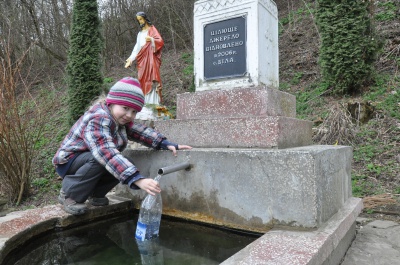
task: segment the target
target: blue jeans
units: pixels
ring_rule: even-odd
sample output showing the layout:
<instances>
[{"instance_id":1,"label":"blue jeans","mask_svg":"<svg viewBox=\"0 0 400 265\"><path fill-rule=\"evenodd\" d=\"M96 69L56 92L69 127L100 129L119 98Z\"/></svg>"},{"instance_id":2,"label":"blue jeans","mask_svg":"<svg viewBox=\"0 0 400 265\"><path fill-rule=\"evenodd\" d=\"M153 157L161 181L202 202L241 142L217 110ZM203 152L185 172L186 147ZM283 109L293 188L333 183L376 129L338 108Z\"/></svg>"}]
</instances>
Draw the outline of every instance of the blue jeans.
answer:
<instances>
[{"instance_id":1,"label":"blue jeans","mask_svg":"<svg viewBox=\"0 0 400 265\"><path fill-rule=\"evenodd\" d=\"M79 203L85 202L90 196L98 198L102 198L118 184L119 180L106 170L104 166L98 163L90 152L85 152L76 157L69 168L62 182L62 191L66 193L66 198L70 198Z\"/></svg>"}]
</instances>

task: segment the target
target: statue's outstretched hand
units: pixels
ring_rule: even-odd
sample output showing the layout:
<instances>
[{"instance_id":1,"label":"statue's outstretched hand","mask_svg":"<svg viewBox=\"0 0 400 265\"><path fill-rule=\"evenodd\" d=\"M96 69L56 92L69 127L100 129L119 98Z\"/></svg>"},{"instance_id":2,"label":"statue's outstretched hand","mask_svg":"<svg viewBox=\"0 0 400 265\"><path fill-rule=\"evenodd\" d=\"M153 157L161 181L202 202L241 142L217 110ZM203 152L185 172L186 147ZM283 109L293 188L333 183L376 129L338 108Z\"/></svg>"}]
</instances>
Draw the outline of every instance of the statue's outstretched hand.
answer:
<instances>
[{"instance_id":1,"label":"statue's outstretched hand","mask_svg":"<svg viewBox=\"0 0 400 265\"><path fill-rule=\"evenodd\" d=\"M132 63L131 59L128 58L126 61L125 68L126 68L130 67Z\"/></svg>"}]
</instances>

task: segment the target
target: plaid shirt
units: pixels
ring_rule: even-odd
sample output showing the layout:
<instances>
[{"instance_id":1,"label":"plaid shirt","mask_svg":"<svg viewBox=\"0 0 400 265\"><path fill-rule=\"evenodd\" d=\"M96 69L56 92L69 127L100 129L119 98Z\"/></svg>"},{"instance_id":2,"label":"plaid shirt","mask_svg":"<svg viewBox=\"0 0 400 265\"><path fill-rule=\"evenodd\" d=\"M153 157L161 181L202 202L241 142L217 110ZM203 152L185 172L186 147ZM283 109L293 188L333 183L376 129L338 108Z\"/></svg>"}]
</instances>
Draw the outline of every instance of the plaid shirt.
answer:
<instances>
[{"instance_id":1,"label":"plaid shirt","mask_svg":"<svg viewBox=\"0 0 400 265\"><path fill-rule=\"evenodd\" d=\"M62 142L52 161L55 166L66 163L72 158L80 153L90 151L96 160L118 179L123 183L139 170L128 160L121 153L127 146L128 139L156 149L160 149L160 143L166 138L161 134L154 130L141 124L135 124L132 122L126 125L119 125L112 116L108 107L103 103L98 103L92 107L76 122Z\"/></svg>"}]
</instances>

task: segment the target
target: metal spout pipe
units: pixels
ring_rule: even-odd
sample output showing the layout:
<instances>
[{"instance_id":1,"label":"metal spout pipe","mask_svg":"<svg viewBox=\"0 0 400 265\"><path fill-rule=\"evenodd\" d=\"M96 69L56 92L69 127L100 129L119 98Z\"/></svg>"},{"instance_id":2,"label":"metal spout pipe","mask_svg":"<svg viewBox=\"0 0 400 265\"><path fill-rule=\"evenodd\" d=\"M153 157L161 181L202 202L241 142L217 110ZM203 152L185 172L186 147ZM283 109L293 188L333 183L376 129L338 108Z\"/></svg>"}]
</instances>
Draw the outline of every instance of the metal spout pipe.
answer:
<instances>
[{"instance_id":1,"label":"metal spout pipe","mask_svg":"<svg viewBox=\"0 0 400 265\"><path fill-rule=\"evenodd\" d=\"M184 163L177 164L161 168L158 170L158 174L161 175L169 174L170 173L185 169L190 169L190 164L188 162L184 162Z\"/></svg>"}]
</instances>

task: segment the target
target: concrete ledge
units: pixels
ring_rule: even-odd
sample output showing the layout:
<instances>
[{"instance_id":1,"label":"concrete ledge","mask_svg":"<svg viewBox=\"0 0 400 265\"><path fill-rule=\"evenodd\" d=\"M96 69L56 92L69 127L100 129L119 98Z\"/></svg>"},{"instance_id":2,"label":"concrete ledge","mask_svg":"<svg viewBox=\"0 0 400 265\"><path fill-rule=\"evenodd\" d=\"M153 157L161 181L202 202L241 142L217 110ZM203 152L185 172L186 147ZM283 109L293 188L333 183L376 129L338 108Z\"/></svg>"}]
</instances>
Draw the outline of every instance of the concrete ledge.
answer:
<instances>
[{"instance_id":1,"label":"concrete ledge","mask_svg":"<svg viewBox=\"0 0 400 265\"><path fill-rule=\"evenodd\" d=\"M256 88L240 88L228 90L222 90L202 91L194 93L185 93L177 95L177 119L183 120L190 119L230 118L237 118L261 116L282 116L296 118L296 101L295 96L278 90L265 87L258 87Z\"/></svg>"},{"instance_id":2,"label":"concrete ledge","mask_svg":"<svg viewBox=\"0 0 400 265\"><path fill-rule=\"evenodd\" d=\"M259 264L268 265L286 265L290 264L307 265L335 265L339 263L355 235L354 221L362 209L362 200L355 198L350 198L340 210L322 226L316 231L306 231L272 230L267 233L222 263L224 265L236 264L249 265ZM0 264L2 264L9 253L33 237L60 227L64 229L109 217L127 213L132 207L130 200L116 196L108 195L111 205L103 207L91 207L87 215L79 216L73 216L65 213L59 205L12 213L0 218Z\"/></svg>"},{"instance_id":3,"label":"concrete ledge","mask_svg":"<svg viewBox=\"0 0 400 265\"><path fill-rule=\"evenodd\" d=\"M286 265L290 264L303 265L328 265L339 264L355 236L355 222L358 215L362 209L362 200L357 198L350 198L346 203L326 224L315 231L308 232L280 230L273 230L267 233L222 263L220 265L252 265L256 264L271 265Z\"/></svg>"},{"instance_id":4,"label":"concrete ledge","mask_svg":"<svg viewBox=\"0 0 400 265\"><path fill-rule=\"evenodd\" d=\"M112 216L116 216L124 214L133 209L133 205L131 200L110 194L106 196L110 199L110 205L105 207L98 207L90 206L87 214L79 216L74 216L65 212L61 205L56 205L24 211L12 212L0 218L0 265L8 254L13 250L19 247L28 240L34 237L55 229L56 228L61 228L66 229L70 227L78 226Z\"/></svg>"},{"instance_id":5,"label":"concrete ledge","mask_svg":"<svg viewBox=\"0 0 400 265\"><path fill-rule=\"evenodd\" d=\"M178 156L174 157L170 151L156 151L148 149L125 150L124 154L131 159L140 170L142 175L154 178L160 168L188 161L192 166L190 171L182 170L162 177L160 183L162 189L163 209L165 214L170 215L180 212L185 215L180 217L198 221L205 221L215 224L223 223L225 226L264 233L276 224L295 227L314 228L319 227L333 216L345 203L347 199L351 197L351 165L352 151L351 147L341 146L308 146L286 149L270 149L196 148L189 151L178 151ZM124 185L116 188L116 194L122 193L129 196L138 202L144 194L129 190Z\"/></svg>"},{"instance_id":6,"label":"concrete ledge","mask_svg":"<svg viewBox=\"0 0 400 265\"><path fill-rule=\"evenodd\" d=\"M214 148L219 147L250 148L285 148L309 145L312 143L312 122L291 118L275 116L266 116L264 117L232 118L198 119L196 120L175 120L155 121L155 128L169 137L169 140L179 143L191 145L195 147L210 147Z\"/></svg>"}]
</instances>

